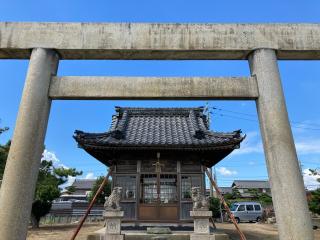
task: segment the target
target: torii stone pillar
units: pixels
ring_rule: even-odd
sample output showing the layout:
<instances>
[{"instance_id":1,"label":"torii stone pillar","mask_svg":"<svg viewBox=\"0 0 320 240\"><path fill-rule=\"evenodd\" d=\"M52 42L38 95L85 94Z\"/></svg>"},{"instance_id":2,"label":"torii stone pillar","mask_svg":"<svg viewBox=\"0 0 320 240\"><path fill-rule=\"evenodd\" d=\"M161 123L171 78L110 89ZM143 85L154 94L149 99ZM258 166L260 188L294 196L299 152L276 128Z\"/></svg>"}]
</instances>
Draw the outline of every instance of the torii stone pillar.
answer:
<instances>
[{"instance_id":1,"label":"torii stone pillar","mask_svg":"<svg viewBox=\"0 0 320 240\"><path fill-rule=\"evenodd\" d=\"M54 51L40 48L37 48L32 50L28 71L16 123L9 155L7 161L0 193L0 238L8 240L19 240L26 239L28 223L30 218L31 207L38 175L40 161L44 146L44 141L50 109L51 101L48 97L48 93L51 76L56 74L58 65L58 56Z\"/></svg>"},{"instance_id":2,"label":"torii stone pillar","mask_svg":"<svg viewBox=\"0 0 320 240\"><path fill-rule=\"evenodd\" d=\"M256 76L259 93L259 97L256 101L257 108L267 165L270 181L274 207L278 225L280 239L301 240L299 239L309 240L313 240L313 233L311 225L311 220L307 204L305 190L300 170L293 138L290 126L281 83L276 54L274 50L270 49L260 49L254 51L249 58L250 67L252 75Z\"/></svg>"}]
</instances>

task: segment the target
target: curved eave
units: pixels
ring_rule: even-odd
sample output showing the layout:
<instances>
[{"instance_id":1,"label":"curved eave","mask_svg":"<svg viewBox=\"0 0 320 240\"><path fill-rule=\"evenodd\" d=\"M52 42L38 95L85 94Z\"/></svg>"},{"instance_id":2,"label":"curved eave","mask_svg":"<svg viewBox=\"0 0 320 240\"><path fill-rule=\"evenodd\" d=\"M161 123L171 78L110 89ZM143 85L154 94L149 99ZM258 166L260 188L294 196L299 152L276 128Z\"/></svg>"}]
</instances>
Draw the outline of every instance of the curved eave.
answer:
<instances>
[{"instance_id":1,"label":"curved eave","mask_svg":"<svg viewBox=\"0 0 320 240\"><path fill-rule=\"evenodd\" d=\"M86 150L100 150L113 151L134 150L165 150L186 151L212 151L226 149L237 149L241 146L239 145L242 140L232 142L232 143L227 144L215 145L168 145L170 144L164 145L99 145L82 143L78 143L78 146Z\"/></svg>"},{"instance_id":2,"label":"curved eave","mask_svg":"<svg viewBox=\"0 0 320 240\"><path fill-rule=\"evenodd\" d=\"M81 132L77 132L73 137L78 142L78 146L83 149L102 163L108 166L112 165L116 157L115 156L128 151L134 152L147 151L165 151L194 152L198 152L202 158L201 160L204 166L211 167L216 164L228 155L234 150L240 148L240 144L247 135L241 136L239 130L232 133L224 134L221 138L230 138L224 142L216 143L182 144L125 144L120 142L111 144L101 143L97 139L110 136L110 132L99 134L94 134ZM220 133L211 133L218 137L219 137Z\"/></svg>"}]
</instances>

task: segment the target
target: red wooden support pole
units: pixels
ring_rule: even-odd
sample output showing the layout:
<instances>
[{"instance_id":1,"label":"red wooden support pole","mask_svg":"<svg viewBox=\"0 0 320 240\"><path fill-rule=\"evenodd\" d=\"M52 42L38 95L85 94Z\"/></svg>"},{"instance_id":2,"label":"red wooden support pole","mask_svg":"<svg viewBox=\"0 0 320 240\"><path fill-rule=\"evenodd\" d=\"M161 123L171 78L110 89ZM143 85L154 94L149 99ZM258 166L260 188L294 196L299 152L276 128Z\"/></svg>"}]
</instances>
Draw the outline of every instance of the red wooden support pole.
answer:
<instances>
[{"instance_id":1,"label":"red wooden support pole","mask_svg":"<svg viewBox=\"0 0 320 240\"><path fill-rule=\"evenodd\" d=\"M241 240L246 240L246 238L242 231L240 229L233 215L230 210L230 209L224 199L216 183L213 179L208 169L206 167L206 173L213 187L214 187L218 197L223 204L231 220L235 226L238 233L239 233L240 237Z\"/></svg>"},{"instance_id":2,"label":"red wooden support pole","mask_svg":"<svg viewBox=\"0 0 320 240\"><path fill-rule=\"evenodd\" d=\"M105 186L108 181L108 179L112 172L110 167L108 173L101 184L94 197L90 203L90 204L87 209L85 214L82 218L77 228L73 234L71 238L71 240L74 240L79 232L86 219L90 212L93 206L96 201L97 197L99 196L102 191L104 186Z\"/></svg>"}]
</instances>

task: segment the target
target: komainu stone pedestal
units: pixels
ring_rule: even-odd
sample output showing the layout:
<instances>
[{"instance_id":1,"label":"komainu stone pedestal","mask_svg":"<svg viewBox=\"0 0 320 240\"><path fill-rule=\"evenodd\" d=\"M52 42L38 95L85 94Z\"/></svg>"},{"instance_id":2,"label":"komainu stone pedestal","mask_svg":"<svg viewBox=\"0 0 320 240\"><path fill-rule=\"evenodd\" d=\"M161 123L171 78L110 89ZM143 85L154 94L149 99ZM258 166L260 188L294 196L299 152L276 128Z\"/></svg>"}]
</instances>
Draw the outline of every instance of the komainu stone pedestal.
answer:
<instances>
[{"instance_id":1,"label":"komainu stone pedestal","mask_svg":"<svg viewBox=\"0 0 320 240\"><path fill-rule=\"evenodd\" d=\"M200 210L198 211L190 211L190 215L194 220L194 233L197 234L210 234L210 231L209 218L212 217L212 212L210 211L206 211Z\"/></svg>"},{"instance_id":2,"label":"komainu stone pedestal","mask_svg":"<svg viewBox=\"0 0 320 240\"><path fill-rule=\"evenodd\" d=\"M124 215L124 211L116 210L112 210L114 211L104 211L103 215L105 219L106 223L105 231L105 235L104 239L107 240L124 240L124 235L121 234L121 221Z\"/></svg>"},{"instance_id":3,"label":"komainu stone pedestal","mask_svg":"<svg viewBox=\"0 0 320 240\"><path fill-rule=\"evenodd\" d=\"M190 211L190 215L194 220L194 233L190 235L190 240L208 240L214 239L216 238L212 235L210 235L210 231L209 218L212 217L212 213L211 211L199 210L197 211Z\"/></svg>"}]
</instances>

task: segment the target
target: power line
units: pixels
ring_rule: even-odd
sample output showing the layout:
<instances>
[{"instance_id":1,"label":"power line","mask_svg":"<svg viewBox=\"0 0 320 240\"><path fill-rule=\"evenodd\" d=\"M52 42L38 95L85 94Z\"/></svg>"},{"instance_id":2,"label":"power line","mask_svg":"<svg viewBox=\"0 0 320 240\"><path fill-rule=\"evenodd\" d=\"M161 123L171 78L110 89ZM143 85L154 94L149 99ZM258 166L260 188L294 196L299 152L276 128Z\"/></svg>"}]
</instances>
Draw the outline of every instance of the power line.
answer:
<instances>
[{"instance_id":1,"label":"power line","mask_svg":"<svg viewBox=\"0 0 320 240\"><path fill-rule=\"evenodd\" d=\"M223 117L227 117L237 119L248 121L254 122L258 124L260 122L256 119L254 119L244 118L240 117L226 114L218 113L211 113L214 114L217 116ZM291 125L292 128L306 129L309 130L320 131L320 128L313 128L298 126Z\"/></svg>"},{"instance_id":2,"label":"power line","mask_svg":"<svg viewBox=\"0 0 320 240\"><path fill-rule=\"evenodd\" d=\"M290 121L291 124L298 124L310 126L312 127L297 126L293 126L291 127L298 128L312 130L320 130L320 128L313 128L316 127L320 127L320 124L310 123L301 122L297 121ZM206 107L211 109L219 111L232 113L234 114L238 114L251 117L256 117L256 115L254 114L245 113L237 111L227 110L229 109L223 109L216 106L212 106L214 107ZM232 117L240 119L249 121L253 121L258 122L256 119L252 119L244 118L236 116L232 116L224 114L220 114L228 117Z\"/></svg>"}]
</instances>

